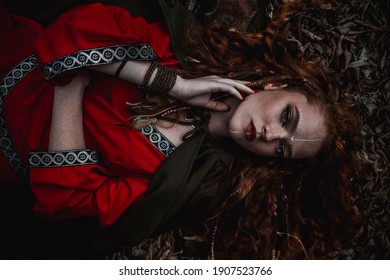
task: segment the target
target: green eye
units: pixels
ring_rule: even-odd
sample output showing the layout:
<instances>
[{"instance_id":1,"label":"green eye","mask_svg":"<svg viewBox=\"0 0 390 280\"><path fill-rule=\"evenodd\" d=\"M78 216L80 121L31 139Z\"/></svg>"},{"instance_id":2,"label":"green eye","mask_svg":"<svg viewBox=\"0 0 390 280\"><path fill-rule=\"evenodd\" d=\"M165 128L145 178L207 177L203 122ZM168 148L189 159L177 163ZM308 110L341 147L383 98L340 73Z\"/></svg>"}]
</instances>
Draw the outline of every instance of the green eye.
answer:
<instances>
[{"instance_id":1,"label":"green eye","mask_svg":"<svg viewBox=\"0 0 390 280\"><path fill-rule=\"evenodd\" d=\"M289 123L291 119L292 110L290 105L289 105L283 110L281 118L281 123L282 127L283 127Z\"/></svg>"},{"instance_id":2,"label":"green eye","mask_svg":"<svg viewBox=\"0 0 390 280\"><path fill-rule=\"evenodd\" d=\"M277 143L276 152L277 156L284 157L285 153L285 144L283 140L278 140Z\"/></svg>"}]
</instances>

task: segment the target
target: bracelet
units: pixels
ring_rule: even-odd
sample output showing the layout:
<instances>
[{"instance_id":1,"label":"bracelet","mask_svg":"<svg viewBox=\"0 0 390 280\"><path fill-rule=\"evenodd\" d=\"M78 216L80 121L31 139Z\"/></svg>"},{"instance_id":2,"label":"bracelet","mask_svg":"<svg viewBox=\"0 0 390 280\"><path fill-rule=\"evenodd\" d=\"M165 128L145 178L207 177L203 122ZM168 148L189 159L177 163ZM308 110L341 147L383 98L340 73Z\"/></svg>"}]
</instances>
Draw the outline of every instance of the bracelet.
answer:
<instances>
[{"instance_id":1,"label":"bracelet","mask_svg":"<svg viewBox=\"0 0 390 280\"><path fill-rule=\"evenodd\" d=\"M170 92L174 85L177 79L177 75L174 70L171 69L155 62L153 62L148 69L146 73L142 84L140 88L151 93L162 96ZM153 73L157 67L157 72L155 77L151 84L149 85L150 80Z\"/></svg>"},{"instance_id":2,"label":"bracelet","mask_svg":"<svg viewBox=\"0 0 390 280\"><path fill-rule=\"evenodd\" d=\"M118 68L117 69L114 76L117 78L119 77L121 71L127 62L128 61L122 61Z\"/></svg>"},{"instance_id":3,"label":"bracelet","mask_svg":"<svg viewBox=\"0 0 390 280\"><path fill-rule=\"evenodd\" d=\"M144 77L142 85L140 85L140 88L144 90L148 90L148 87L150 79L154 71L158 66L159 64L153 61L152 63L147 70ZM156 75L157 77L157 74Z\"/></svg>"}]
</instances>

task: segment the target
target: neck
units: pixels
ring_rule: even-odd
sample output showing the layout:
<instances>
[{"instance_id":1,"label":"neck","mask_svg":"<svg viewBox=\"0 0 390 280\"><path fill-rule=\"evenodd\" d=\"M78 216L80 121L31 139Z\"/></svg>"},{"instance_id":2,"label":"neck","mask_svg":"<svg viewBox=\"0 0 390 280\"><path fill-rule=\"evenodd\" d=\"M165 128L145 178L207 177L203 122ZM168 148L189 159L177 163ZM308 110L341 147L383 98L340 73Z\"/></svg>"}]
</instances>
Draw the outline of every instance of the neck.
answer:
<instances>
[{"instance_id":1,"label":"neck","mask_svg":"<svg viewBox=\"0 0 390 280\"><path fill-rule=\"evenodd\" d=\"M210 111L210 119L208 127L210 133L216 135L216 136L227 137L228 135L228 128L229 122L233 114L238 106L240 102L239 100L233 97L229 97L222 101L226 104L230 106L231 110L227 112L215 111Z\"/></svg>"}]
</instances>

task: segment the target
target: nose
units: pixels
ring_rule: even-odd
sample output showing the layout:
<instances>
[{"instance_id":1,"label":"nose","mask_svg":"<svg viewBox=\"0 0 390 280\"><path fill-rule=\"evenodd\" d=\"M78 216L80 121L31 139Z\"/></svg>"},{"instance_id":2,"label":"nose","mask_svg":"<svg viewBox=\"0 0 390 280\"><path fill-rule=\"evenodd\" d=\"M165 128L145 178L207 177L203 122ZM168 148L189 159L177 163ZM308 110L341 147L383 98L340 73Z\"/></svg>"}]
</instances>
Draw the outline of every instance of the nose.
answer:
<instances>
[{"instance_id":1,"label":"nose","mask_svg":"<svg viewBox=\"0 0 390 280\"><path fill-rule=\"evenodd\" d=\"M264 126L262 130L262 138L267 142L273 141L273 140L281 138L284 132L283 131L281 128L274 127L268 126Z\"/></svg>"}]
</instances>

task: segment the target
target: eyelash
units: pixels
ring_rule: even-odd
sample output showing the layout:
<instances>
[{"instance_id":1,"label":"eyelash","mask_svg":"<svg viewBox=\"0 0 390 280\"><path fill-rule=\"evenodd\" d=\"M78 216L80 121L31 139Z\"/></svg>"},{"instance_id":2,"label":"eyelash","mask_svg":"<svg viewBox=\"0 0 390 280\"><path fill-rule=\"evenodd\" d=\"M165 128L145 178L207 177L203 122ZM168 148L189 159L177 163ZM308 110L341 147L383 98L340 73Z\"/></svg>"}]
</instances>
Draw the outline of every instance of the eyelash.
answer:
<instances>
[{"instance_id":1,"label":"eyelash","mask_svg":"<svg viewBox=\"0 0 390 280\"><path fill-rule=\"evenodd\" d=\"M281 126L283 127L287 125L290 122L291 118L292 110L290 105L288 105L283 111L281 117ZM276 153L278 156L283 157L284 157L286 148L283 140L278 140L277 142Z\"/></svg>"},{"instance_id":2,"label":"eyelash","mask_svg":"<svg viewBox=\"0 0 390 280\"><path fill-rule=\"evenodd\" d=\"M281 121L282 121L281 123L282 127L283 127L289 123L291 119L292 110L290 105L288 105L283 111L281 117Z\"/></svg>"},{"instance_id":3,"label":"eyelash","mask_svg":"<svg viewBox=\"0 0 390 280\"><path fill-rule=\"evenodd\" d=\"M284 157L285 153L285 148L286 150L285 144L283 140L278 140L277 143L276 152L277 156Z\"/></svg>"}]
</instances>

